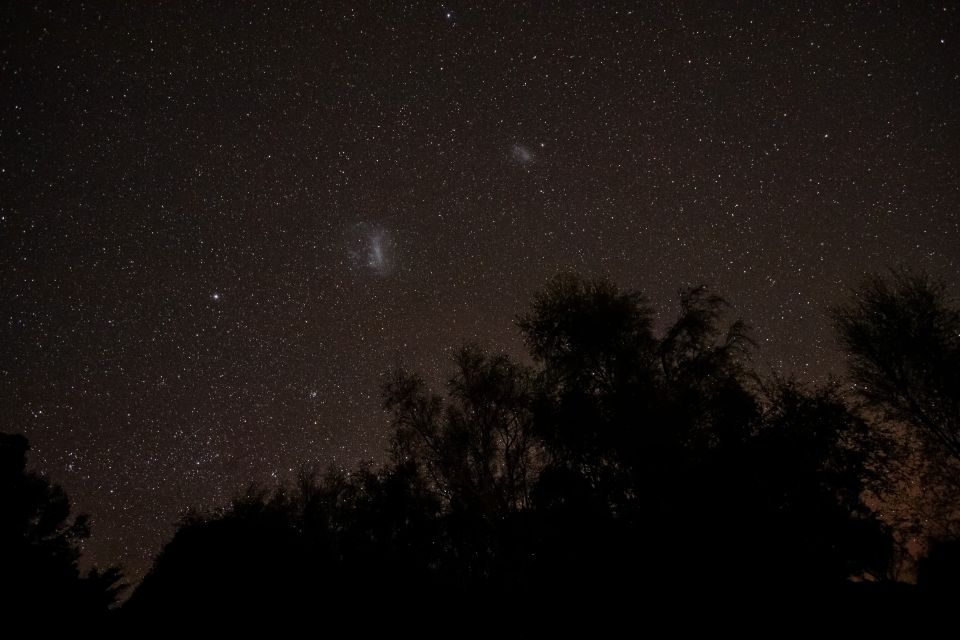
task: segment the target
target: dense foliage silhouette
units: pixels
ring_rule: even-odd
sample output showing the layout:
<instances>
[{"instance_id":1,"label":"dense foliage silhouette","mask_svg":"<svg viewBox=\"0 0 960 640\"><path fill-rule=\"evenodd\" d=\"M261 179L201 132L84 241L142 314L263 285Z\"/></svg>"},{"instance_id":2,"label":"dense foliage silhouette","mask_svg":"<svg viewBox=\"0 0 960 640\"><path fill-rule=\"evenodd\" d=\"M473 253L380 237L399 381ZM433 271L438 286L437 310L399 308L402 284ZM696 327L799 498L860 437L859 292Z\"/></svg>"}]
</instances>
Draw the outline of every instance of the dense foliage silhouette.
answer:
<instances>
[{"instance_id":1,"label":"dense foliage silhouette","mask_svg":"<svg viewBox=\"0 0 960 640\"><path fill-rule=\"evenodd\" d=\"M900 454L902 482L919 483L921 494L917 500L919 512L912 534L932 538L937 544L960 538L960 312L946 285L927 276L901 269L891 271L887 277L871 277L855 290L850 301L834 311L834 320L841 342L849 356L850 374L863 408L879 429L885 424L899 429L901 440L908 451Z\"/></svg>"},{"instance_id":2,"label":"dense foliage silhouette","mask_svg":"<svg viewBox=\"0 0 960 640\"><path fill-rule=\"evenodd\" d=\"M861 396L870 406L883 411L890 417L905 422L922 434L932 451L940 453L951 463L960 462L960 318L960 312L949 305L945 286L925 276L894 270L891 279L872 278L856 291L853 302L836 310L834 315L839 334L850 357L851 373ZM954 480L960 484L960 475Z\"/></svg>"},{"instance_id":3,"label":"dense foliage silhouette","mask_svg":"<svg viewBox=\"0 0 960 640\"><path fill-rule=\"evenodd\" d=\"M918 594L956 594L957 539L940 531L919 567L916 592L896 582L902 568L892 519L881 517L878 495L914 466L903 463L903 424L916 433L926 457L924 481L938 488L943 521L957 512L957 490L950 475L957 457L959 316L946 297L946 289L928 279L895 271L891 279L870 279L834 317L850 359L855 398L839 382L812 387L757 373L749 330L722 298L702 287L680 292L679 314L658 333L653 312L640 293L565 274L551 281L517 322L530 356L526 363L470 345L457 352L445 391L434 391L417 373L398 367L384 378L383 400L393 424L390 457L382 466L320 474L302 471L296 482L270 490L252 487L221 511L188 514L122 612L128 622L163 620L171 614L242 622L322 607L333 614L355 607L403 611L547 611L630 598L645 603L791 602L812 597L833 603L857 600L910 602ZM83 518L68 523L66 497L23 468L24 441L3 436L3 469L16 483L4 486L5 511L20 509L20 528L4 528L4 554L20 563L11 584L32 584L21 598L56 598L93 611L105 610L114 597L115 572L78 578L75 539L85 533ZM86 589L84 597L61 595L62 589Z\"/></svg>"}]
</instances>

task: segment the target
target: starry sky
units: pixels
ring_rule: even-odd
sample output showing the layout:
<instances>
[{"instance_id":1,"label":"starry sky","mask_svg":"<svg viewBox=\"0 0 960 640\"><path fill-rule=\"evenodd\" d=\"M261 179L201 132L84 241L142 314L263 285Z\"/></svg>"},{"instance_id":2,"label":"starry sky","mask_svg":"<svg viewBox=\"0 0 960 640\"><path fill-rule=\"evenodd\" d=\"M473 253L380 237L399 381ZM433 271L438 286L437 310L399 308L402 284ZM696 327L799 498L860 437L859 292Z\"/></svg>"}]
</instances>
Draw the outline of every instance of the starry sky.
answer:
<instances>
[{"instance_id":1,"label":"starry sky","mask_svg":"<svg viewBox=\"0 0 960 640\"><path fill-rule=\"evenodd\" d=\"M549 277L565 269L645 291L665 323L677 308L678 289L703 282L720 291L755 329L758 366L818 382L843 372L826 314L866 273L905 263L957 285L960 267L960 5L925 1L849 3L337 2L9 2L0 9L0 429L29 436L34 467L60 482L94 524L86 561L124 564L131 578L140 577L186 507L214 508L250 482L274 483L302 465L345 465L382 458L389 437L377 390L381 374L400 361L440 381L455 347L467 341L518 355L523 350L512 321Z\"/></svg>"}]
</instances>

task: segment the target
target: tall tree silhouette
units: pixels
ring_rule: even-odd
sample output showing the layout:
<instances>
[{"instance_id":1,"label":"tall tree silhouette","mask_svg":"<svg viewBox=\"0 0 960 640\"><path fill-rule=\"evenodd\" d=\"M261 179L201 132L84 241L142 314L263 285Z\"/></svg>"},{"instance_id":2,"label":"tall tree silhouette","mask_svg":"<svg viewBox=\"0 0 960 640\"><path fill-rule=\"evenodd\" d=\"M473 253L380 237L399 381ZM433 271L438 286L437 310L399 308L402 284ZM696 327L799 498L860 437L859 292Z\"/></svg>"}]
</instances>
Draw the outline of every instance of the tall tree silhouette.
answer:
<instances>
[{"instance_id":1,"label":"tall tree silhouette","mask_svg":"<svg viewBox=\"0 0 960 640\"><path fill-rule=\"evenodd\" d=\"M652 332L652 313L641 294L634 292L621 292L607 281L584 281L569 274L553 279L534 300L531 311L519 319L518 324L531 354L540 367L537 431L548 444L554 463L586 474L591 483L601 482L608 475L618 473L622 462L616 453L623 450L623 437L628 435L623 428L624 410L633 410L649 403L655 375L652 366L657 345Z\"/></svg>"},{"instance_id":2,"label":"tall tree silhouette","mask_svg":"<svg viewBox=\"0 0 960 640\"><path fill-rule=\"evenodd\" d=\"M848 354L851 376L858 386L858 391L868 406L884 412L888 417L911 425L924 439L931 451L960 463L960 311L949 300L947 286L924 275L901 270L892 272L889 278L871 277L857 289L851 302L835 310L834 319L840 339ZM960 474L953 479L960 489Z\"/></svg>"},{"instance_id":3,"label":"tall tree silhouette","mask_svg":"<svg viewBox=\"0 0 960 640\"><path fill-rule=\"evenodd\" d=\"M79 542L89 536L89 521L85 514L70 518L70 502L62 488L43 477L26 469L28 445L26 438L17 434L0 434L0 568L0 603L6 620L42 626L71 619L92 620L106 615L122 588L119 568L110 568L102 572L95 569L83 575L78 568Z\"/></svg>"},{"instance_id":4,"label":"tall tree silhouette","mask_svg":"<svg viewBox=\"0 0 960 640\"><path fill-rule=\"evenodd\" d=\"M419 463L454 510L463 509L491 513L526 508L539 461L532 431L531 392L532 373L504 356L487 356L475 347L468 346L460 350L455 359L456 373L448 382L448 401L428 391L421 378L401 369L394 371L384 387L384 406L392 414L394 458L398 461L412 460Z\"/></svg>"},{"instance_id":5,"label":"tall tree silhouette","mask_svg":"<svg viewBox=\"0 0 960 640\"><path fill-rule=\"evenodd\" d=\"M867 414L877 429L895 432L898 448L891 449L898 474L885 486L896 502L903 502L902 487L920 485L908 503L893 511L898 519L896 536L904 547L918 541L941 548L923 563L921 574L943 585L947 573L936 566L950 560L956 566L956 553L943 553L944 548L955 549L960 535L960 350L960 312L946 284L924 274L894 269L886 277L871 276L853 292L852 300L834 310L833 318L841 343L847 352L850 375ZM913 553L907 547L906 558Z\"/></svg>"},{"instance_id":6,"label":"tall tree silhouette","mask_svg":"<svg viewBox=\"0 0 960 640\"><path fill-rule=\"evenodd\" d=\"M742 321L724 322L725 301L699 287L681 293L681 313L662 338L654 336L652 312L638 292L622 292L607 281L584 281L568 274L555 278L535 300L531 310L518 323L535 360L543 366L539 376L538 429L551 451L552 467L548 472L554 476L576 471L588 484L612 490L603 500L635 501L639 489L656 502L667 497L688 465L723 438L742 438L758 411L747 385L750 376L744 361L750 342Z\"/></svg>"},{"instance_id":7,"label":"tall tree silhouette","mask_svg":"<svg viewBox=\"0 0 960 640\"><path fill-rule=\"evenodd\" d=\"M504 571L513 572L503 560L506 549L517 546L508 529L522 519L521 513L530 508L532 492L542 464L543 448L533 431L533 372L502 355L488 355L469 345L460 350L455 357L455 374L448 380L446 398L429 391L420 376L400 369L393 371L383 388L385 408L392 414L393 436L393 465L416 468L425 482L434 490L444 508L441 522L445 538L434 543L441 552L440 564L464 584L472 586L504 578Z\"/></svg>"}]
</instances>

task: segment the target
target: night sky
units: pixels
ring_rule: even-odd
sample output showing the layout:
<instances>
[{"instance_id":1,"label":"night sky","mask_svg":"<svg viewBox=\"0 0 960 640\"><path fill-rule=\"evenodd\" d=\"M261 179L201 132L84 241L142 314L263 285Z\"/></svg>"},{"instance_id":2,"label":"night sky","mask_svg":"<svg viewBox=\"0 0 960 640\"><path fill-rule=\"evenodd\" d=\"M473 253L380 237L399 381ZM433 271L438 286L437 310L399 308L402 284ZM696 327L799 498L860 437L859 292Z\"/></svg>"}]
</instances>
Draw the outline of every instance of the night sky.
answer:
<instances>
[{"instance_id":1,"label":"night sky","mask_svg":"<svg viewBox=\"0 0 960 640\"><path fill-rule=\"evenodd\" d=\"M32 465L60 483L94 522L86 559L123 565L138 579L187 507L215 508L252 481L273 484L304 464L351 466L364 459L382 460L389 433L378 392L380 374L399 361L441 380L453 349L467 340L518 355L523 349L512 321L550 276L566 269L645 291L664 322L676 312L678 289L702 282L723 293L755 330L758 366L820 382L843 372L826 315L866 273L905 263L957 285L960 277L960 13L958 3L506 3L256 3L3 3L0 26L0 430L25 433L33 445Z\"/></svg>"}]
</instances>

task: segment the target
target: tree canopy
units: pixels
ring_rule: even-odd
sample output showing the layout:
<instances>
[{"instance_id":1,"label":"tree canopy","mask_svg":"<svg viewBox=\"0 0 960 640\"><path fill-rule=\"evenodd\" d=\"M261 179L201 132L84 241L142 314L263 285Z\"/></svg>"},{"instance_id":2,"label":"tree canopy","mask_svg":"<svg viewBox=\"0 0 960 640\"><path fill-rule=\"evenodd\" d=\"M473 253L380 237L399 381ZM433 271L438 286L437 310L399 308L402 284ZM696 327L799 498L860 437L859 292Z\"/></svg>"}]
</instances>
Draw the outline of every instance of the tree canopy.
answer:
<instances>
[{"instance_id":1,"label":"tree canopy","mask_svg":"<svg viewBox=\"0 0 960 640\"><path fill-rule=\"evenodd\" d=\"M609 282L562 275L548 284L518 321L532 364L469 345L457 352L445 390L434 390L416 373L399 367L386 376L382 396L393 427L389 462L349 473L303 474L297 484L270 492L255 489L221 512L189 516L130 602L128 610L148 615L187 605L212 589L222 606L244 601L248 585L270 584L271 594L285 602L314 597L334 602L344 589L396 590L391 597L468 598L564 597L589 585L594 595L615 593L626 575L670 593L738 593L759 596L773 588L840 594L854 580L884 581L890 577L891 546L887 528L864 500L866 486L879 472L878 442L866 421L852 411L836 386L809 388L788 380L764 380L753 370L750 331L721 297L700 286L680 293L678 315L657 334L652 310L639 292L621 290Z\"/></svg>"},{"instance_id":2,"label":"tree canopy","mask_svg":"<svg viewBox=\"0 0 960 640\"><path fill-rule=\"evenodd\" d=\"M857 594L896 594L895 522L881 515L875 493L906 467L894 463L904 448L884 425L897 420L918 433L930 458L947 470L955 459L959 317L947 299L945 288L926 278L895 272L892 279L870 279L833 318L848 354L859 405L836 383L812 386L756 372L750 331L721 297L701 286L680 292L677 317L660 323L640 292L622 290L609 282L562 275L550 282L516 322L530 353L527 361L468 345L456 352L445 389L432 389L419 374L398 366L383 379L383 405L391 420L391 446L386 463L345 471L302 471L296 482L269 490L255 485L222 510L188 513L123 611L128 621L160 619L171 611L190 616L261 616L322 602L336 610L360 593L369 605L485 608L499 602L603 600L652 584L664 599L706 602L721 597L760 600L801 593L842 601ZM3 551L14 570L4 576L23 602L56 602L57 606L104 612L116 598L116 570L79 576L76 541L88 534L84 517L69 520L69 504L60 488L25 470L26 442L17 436L2 436ZM941 535L920 567L921 593L951 593L957 541ZM956 490L940 483L949 504L956 504Z\"/></svg>"},{"instance_id":3,"label":"tree canopy","mask_svg":"<svg viewBox=\"0 0 960 640\"><path fill-rule=\"evenodd\" d=\"M960 311L950 299L946 286L926 275L900 270L891 272L890 277L872 277L855 290L851 302L835 310L834 318L840 339L849 357L850 373L860 395L869 407L877 409L890 418L908 424L923 438L930 452L943 457L960 472L960 453ZM960 474L953 478L960 488Z\"/></svg>"}]
</instances>

